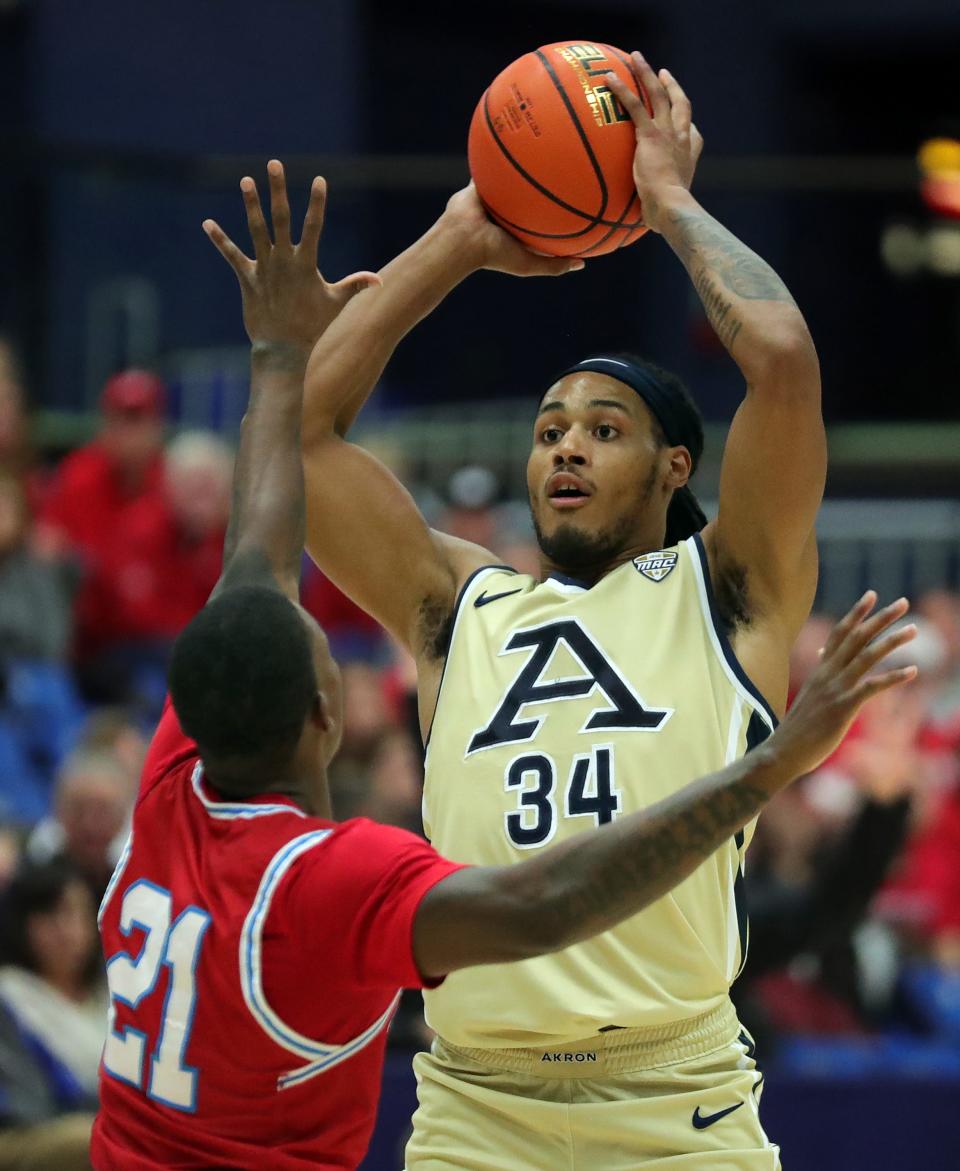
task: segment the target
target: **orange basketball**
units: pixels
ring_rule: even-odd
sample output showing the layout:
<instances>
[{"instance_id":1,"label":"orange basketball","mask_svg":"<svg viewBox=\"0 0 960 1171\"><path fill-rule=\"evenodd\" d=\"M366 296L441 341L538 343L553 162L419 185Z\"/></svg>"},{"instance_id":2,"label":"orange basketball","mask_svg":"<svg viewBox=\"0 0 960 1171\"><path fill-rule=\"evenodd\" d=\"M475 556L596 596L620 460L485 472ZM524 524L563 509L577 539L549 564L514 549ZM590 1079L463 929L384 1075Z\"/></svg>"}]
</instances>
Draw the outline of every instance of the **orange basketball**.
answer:
<instances>
[{"instance_id":1,"label":"orange basketball","mask_svg":"<svg viewBox=\"0 0 960 1171\"><path fill-rule=\"evenodd\" d=\"M483 203L494 220L532 250L559 256L597 256L630 244L646 232L631 171L636 141L633 123L606 84L605 74L614 71L639 93L626 53L600 42L566 41L547 45L516 60L497 76L478 103L470 125L468 152L471 173Z\"/></svg>"}]
</instances>

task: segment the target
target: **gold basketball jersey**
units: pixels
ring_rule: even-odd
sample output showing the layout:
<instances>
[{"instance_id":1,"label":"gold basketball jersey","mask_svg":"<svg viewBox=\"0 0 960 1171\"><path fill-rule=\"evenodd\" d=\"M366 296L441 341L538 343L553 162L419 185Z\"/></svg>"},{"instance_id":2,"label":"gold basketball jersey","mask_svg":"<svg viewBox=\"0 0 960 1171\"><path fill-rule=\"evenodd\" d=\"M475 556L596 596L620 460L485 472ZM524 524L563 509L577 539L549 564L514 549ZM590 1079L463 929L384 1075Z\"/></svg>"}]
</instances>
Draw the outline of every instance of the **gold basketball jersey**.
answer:
<instances>
[{"instance_id":1,"label":"gold basketball jersey","mask_svg":"<svg viewBox=\"0 0 960 1171\"><path fill-rule=\"evenodd\" d=\"M426 833L442 855L481 866L515 863L539 849L642 809L675 792L694 778L716 771L767 737L777 721L738 664L717 617L703 543L696 536L674 548L646 554L618 568L589 588L557 575L542 582L498 566L479 570L461 591L427 754L423 810ZM743 898L743 854L753 826L721 848L673 891L608 933L548 957L458 971L425 997L429 1024L451 1043L472 1047L550 1045L587 1037L609 1026L646 1027L678 1022L721 1006L746 956L747 926Z\"/></svg>"}]
</instances>

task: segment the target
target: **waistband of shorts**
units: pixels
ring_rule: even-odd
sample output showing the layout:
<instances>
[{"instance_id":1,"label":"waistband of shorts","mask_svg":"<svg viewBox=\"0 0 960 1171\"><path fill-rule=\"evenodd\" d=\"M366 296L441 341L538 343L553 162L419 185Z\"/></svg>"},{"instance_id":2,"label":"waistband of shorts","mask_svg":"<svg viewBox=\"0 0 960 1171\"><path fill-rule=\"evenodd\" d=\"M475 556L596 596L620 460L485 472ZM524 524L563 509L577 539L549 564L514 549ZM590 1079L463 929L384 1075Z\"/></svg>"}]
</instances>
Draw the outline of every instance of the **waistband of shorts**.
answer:
<instances>
[{"instance_id":1,"label":"waistband of shorts","mask_svg":"<svg viewBox=\"0 0 960 1171\"><path fill-rule=\"evenodd\" d=\"M735 1040L740 1030L735 1008L728 999L723 1005L699 1016L652 1027L611 1029L576 1042L526 1048L469 1048L453 1044L442 1037L436 1038L444 1050L488 1067L511 1072L536 1075L550 1081L557 1078L588 1078L651 1069L690 1060L708 1054Z\"/></svg>"}]
</instances>

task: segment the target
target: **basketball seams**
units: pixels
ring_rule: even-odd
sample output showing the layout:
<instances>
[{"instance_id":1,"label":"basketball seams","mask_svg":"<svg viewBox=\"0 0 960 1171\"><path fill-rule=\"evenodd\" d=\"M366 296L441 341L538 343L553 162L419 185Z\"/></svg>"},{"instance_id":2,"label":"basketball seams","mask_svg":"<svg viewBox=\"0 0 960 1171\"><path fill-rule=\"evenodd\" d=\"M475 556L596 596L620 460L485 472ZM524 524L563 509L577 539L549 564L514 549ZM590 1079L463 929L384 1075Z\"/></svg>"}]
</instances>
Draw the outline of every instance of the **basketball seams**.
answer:
<instances>
[{"instance_id":1,"label":"basketball seams","mask_svg":"<svg viewBox=\"0 0 960 1171\"><path fill-rule=\"evenodd\" d=\"M576 237L606 222L587 213L562 199L532 176L512 154L496 132L489 110L489 96L490 92L489 87L482 98L485 122L491 138L511 166L537 191L568 212L588 221L587 227L574 233L557 234L556 238ZM528 233L547 236L553 234L543 233L535 233L531 231ZM510 224L520 230L528 232L526 228ZM511 223L503 217L505 223Z\"/></svg>"},{"instance_id":2,"label":"basketball seams","mask_svg":"<svg viewBox=\"0 0 960 1171\"><path fill-rule=\"evenodd\" d=\"M603 222L609 200L609 193L605 176L596 156L585 129L578 116L564 85L560 80L551 62L547 58L539 48L534 54L542 64L560 97L575 128L589 160L601 191L601 207L594 218L598 224Z\"/></svg>"},{"instance_id":3,"label":"basketball seams","mask_svg":"<svg viewBox=\"0 0 960 1171\"><path fill-rule=\"evenodd\" d=\"M492 219L534 250L540 240L545 251L558 255L591 257L606 253L633 242L646 231L642 219L642 207L632 183L623 210L611 208L611 199L626 195L623 170L626 144L615 135L612 155L605 138L597 138L592 122L584 123L578 111L577 96L567 88L571 78L548 54L562 44L538 48L512 65L546 104L543 111L565 143L565 158L558 174L555 166L539 181L526 167L540 167L540 154L521 138L514 142L505 130L502 138L492 114L502 101L495 81L487 88L478 104L471 129L471 165L484 206ZM598 212L593 215L555 193L547 183L557 183L561 189L571 186L562 179L563 168L572 167L579 180L569 192L573 198L590 197L584 188L598 184L601 198ZM543 231L514 221L497 208L501 192L518 219L539 219L542 226L567 227L566 231ZM630 74L630 63L617 48L593 41L613 65L619 63ZM485 158L492 171L490 192L483 190L476 171ZM518 200L509 194L523 184L530 188L530 196ZM613 166L619 178L613 191L609 188L606 167ZM585 153L577 156L570 129L570 124ZM582 221L583 226L574 230L567 217ZM640 95L649 108L649 99L640 86ZM552 214L539 200L547 200L554 210ZM561 101L549 101L551 88ZM548 241L558 241L555 248Z\"/></svg>"}]
</instances>

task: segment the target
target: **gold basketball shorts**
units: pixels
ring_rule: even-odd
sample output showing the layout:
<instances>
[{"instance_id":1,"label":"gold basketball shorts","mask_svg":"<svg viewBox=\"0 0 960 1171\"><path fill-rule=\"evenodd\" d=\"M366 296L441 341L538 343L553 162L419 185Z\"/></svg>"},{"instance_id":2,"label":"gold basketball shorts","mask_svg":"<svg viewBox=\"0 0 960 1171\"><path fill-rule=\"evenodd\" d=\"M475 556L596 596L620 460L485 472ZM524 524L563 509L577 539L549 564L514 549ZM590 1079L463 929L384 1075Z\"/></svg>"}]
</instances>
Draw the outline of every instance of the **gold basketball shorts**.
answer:
<instances>
[{"instance_id":1,"label":"gold basketball shorts","mask_svg":"<svg viewBox=\"0 0 960 1171\"><path fill-rule=\"evenodd\" d=\"M763 1079L753 1058L753 1044L729 1004L699 1018L658 1029L617 1029L552 1049L463 1049L438 1038L430 1051L414 1058L419 1101L406 1154L406 1171L632 1171L640 1166L647 1171L780 1171L779 1149L767 1140L757 1112Z\"/></svg>"}]
</instances>

